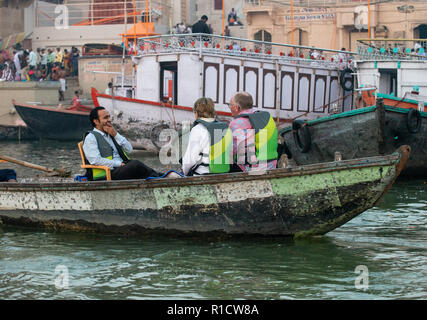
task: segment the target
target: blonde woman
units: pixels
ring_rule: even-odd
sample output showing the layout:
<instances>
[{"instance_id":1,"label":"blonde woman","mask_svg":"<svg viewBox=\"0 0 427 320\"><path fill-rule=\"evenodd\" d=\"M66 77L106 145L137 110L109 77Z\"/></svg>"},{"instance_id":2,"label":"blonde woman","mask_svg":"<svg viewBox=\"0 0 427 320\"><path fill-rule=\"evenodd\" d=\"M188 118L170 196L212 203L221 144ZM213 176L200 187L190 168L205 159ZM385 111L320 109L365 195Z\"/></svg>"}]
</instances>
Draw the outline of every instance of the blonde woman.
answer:
<instances>
[{"instance_id":1,"label":"blonde woman","mask_svg":"<svg viewBox=\"0 0 427 320\"><path fill-rule=\"evenodd\" d=\"M193 110L196 120L193 127L190 132L188 144L187 148L182 160L182 168L184 175L188 176L199 175L203 175L215 173L222 173L229 172L230 168L230 160L228 157L232 151L231 146L232 141L231 132L228 128L228 124L215 120L215 111L213 101L209 98L199 98L194 105Z\"/></svg>"}]
</instances>

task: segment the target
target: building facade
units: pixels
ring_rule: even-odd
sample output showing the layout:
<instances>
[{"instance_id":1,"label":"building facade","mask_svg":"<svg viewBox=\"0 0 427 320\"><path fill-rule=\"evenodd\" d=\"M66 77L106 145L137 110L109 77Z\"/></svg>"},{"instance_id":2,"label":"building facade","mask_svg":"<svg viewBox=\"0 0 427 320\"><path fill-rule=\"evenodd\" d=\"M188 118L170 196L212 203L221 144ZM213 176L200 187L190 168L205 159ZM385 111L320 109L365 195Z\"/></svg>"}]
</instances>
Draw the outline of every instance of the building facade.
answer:
<instances>
[{"instance_id":1,"label":"building facade","mask_svg":"<svg viewBox=\"0 0 427 320\"><path fill-rule=\"evenodd\" d=\"M223 35L223 12L225 21L224 24L230 31L230 36L234 37L245 38L247 37L247 30L246 16L244 13L244 9L246 5L246 0L198 0L196 3L196 19L192 23L198 22L202 15L207 15L209 19L207 23L210 24L214 34ZM228 18L230 12L234 7L237 17L236 23L229 23ZM224 2L224 11L222 6Z\"/></svg>"},{"instance_id":2,"label":"building facade","mask_svg":"<svg viewBox=\"0 0 427 320\"><path fill-rule=\"evenodd\" d=\"M402 1L394 0L381 0L371 1L368 8L368 0L239 0L135 0L136 22L141 21L147 9L158 33L163 34L171 32L179 22L191 27L203 15L207 15L214 34L223 34L223 13L230 37L245 38L334 49L344 48L355 52L357 39L368 38L368 26L371 31L371 37L380 38L427 38L427 0ZM32 47L80 47L87 43L98 43L121 44L121 35L133 25L133 0L65 0L61 1L53 0L44 1L38 0L0 0L0 39L12 34L22 32L31 32ZM228 18L233 7L239 23L230 24Z\"/></svg>"},{"instance_id":3,"label":"building facade","mask_svg":"<svg viewBox=\"0 0 427 320\"><path fill-rule=\"evenodd\" d=\"M0 0L0 39L1 39L16 33L24 32L24 8L31 5L32 0L17 1L19 0L14 1Z\"/></svg>"},{"instance_id":4,"label":"building facade","mask_svg":"<svg viewBox=\"0 0 427 320\"><path fill-rule=\"evenodd\" d=\"M394 38L399 39L406 38L427 39L427 22L425 18L427 11L427 1L407 1L385 0L372 1L368 8L368 0L304 0L284 1L245 0L243 11L248 25L247 37L253 39L333 49L345 48L352 51L356 51L356 40L369 38L368 30L370 26L371 38Z\"/></svg>"}]
</instances>

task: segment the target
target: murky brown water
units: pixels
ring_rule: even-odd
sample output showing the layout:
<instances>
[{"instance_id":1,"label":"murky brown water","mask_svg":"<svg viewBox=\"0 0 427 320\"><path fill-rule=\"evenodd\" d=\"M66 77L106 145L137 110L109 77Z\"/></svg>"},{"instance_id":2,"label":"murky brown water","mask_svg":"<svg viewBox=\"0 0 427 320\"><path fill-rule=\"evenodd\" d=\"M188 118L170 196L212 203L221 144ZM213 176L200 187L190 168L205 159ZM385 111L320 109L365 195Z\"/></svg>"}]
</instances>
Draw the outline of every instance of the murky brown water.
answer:
<instances>
[{"instance_id":1,"label":"murky brown water","mask_svg":"<svg viewBox=\"0 0 427 320\"><path fill-rule=\"evenodd\" d=\"M0 226L0 299L427 299L427 203L426 182L422 180L397 182L379 205L323 237L296 241L288 239L242 239L216 241L201 238L191 239L161 237L139 238L126 238L118 236L47 232ZM34 143L0 143L0 153L49 167L70 167L75 174L79 173L80 158L75 143L38 142ZM138 153L137 158L158 169L162 169L159 161L152 155ZM17 170L19 177L29 177L39 173L33 170L11 165L0 164L0 168L11 167ZM60 281L62 275L68 275L68 282Z\"/></svg>"}]
</instances>

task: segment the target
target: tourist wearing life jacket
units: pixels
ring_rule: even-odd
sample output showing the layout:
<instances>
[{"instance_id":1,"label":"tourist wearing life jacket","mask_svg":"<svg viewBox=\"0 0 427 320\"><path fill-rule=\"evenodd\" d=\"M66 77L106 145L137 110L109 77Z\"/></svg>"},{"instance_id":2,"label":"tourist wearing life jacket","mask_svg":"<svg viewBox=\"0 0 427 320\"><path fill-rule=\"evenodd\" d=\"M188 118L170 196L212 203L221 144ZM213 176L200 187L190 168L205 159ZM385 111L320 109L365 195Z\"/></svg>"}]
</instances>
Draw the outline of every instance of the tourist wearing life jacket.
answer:
<instances>
[{"instance_id":1,"label":"tourist wearing life jacket","mask_svg":"<svg viewBox=\"0 0 427 320\"><path fill-rule=\"evenodd\" d=\"M278 155L277 151L278 141L278 133L276 125L273 118L268 112L258 110L253 107L253 98L248 92L237 92L230 100L229 107L234 118L229 125L233 135L233 157L234 163L232 171L241 171L245 172L253 170L266 170L276 168Z\"/></svg>"},{"instance_id":2,"label":"tourist wearing life jacket","mask_svg":"<svg viewBox=\"0 0 427 320\"><path fill-rule=\"evenodd\" d=\"M183 173L187 176L229 172L231 160L232 142L232 136L227 123L222 122L215 120L214 102L209 98L200 98L195 103L193 109L196 120L193 127L190 131L188 145L185 153L182 159L182 167Z\"/></svg>"},{"instance_id":3,"label":"tourist wearing life jacket","mask_svg":"<svg viewBox=\"0 0 427 320\"><path fill-rule=\"evenodd\" d=\"M144 179L148 177L158 177L162 175L138 160L130 160L128 156L133 150L132 146L127 139L118 133L112 125L109 112L104 107L97 107L91 111L89 117L94 129L86 134L84 141L83 148L86 159L91 165L108 166L111 170L111 180ZM89 169L88 175L90 180L101 180L106 178L104 170L96 169Z\"/></svg>"}]
</instances>

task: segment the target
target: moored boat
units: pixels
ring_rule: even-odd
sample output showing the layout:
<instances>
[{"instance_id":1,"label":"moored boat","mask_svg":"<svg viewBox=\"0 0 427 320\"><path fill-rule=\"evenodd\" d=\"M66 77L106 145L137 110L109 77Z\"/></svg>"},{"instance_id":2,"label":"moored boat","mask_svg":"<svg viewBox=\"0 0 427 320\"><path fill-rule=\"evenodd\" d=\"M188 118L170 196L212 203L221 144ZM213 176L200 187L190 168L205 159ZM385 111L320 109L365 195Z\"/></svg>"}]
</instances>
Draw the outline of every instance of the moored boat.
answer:
<instances>
[{"instance_id":1,"label":"moored boat","mask_svg":"<svg viewBox=\"0 0 427 320\"><path fill-rule=\"evenodd\" d=\"M292 125L280 130L280 134L284 139L284 143L288 151L288 157L293 159L299 165L327 162L334 160L337 151L343 159L350 159L388 154L400 146L405 145L411 146L411 155L401 175L407 177L427 177L427 171L427 122L427 113L413 109L409 109L384 106L382 98L378 98L375 106L362 108L309 121L297 120Z\"/></svg>"},{"instance_id":2,"label":"moored boat","mask_svg":"<svg viewBox=\"0 0 427 320\"><path fill-rule=\"evenodd\" d=\"M83 182L29 183L0 183L0 219L5 224L93 232L115 232L125 234L167 233L172 234L206 234L284 236L300 237L324 234L342 225L376 204L392 185L404 166L410 153L410 147L403 146L391 155L326 163L292 168L275 169L262 174L235 173L173 179Z\"/></svg>"},{"instance_id":3,"label":"moored boat","mask_svg":"<svg viewBox=\"0 0 427 320\"><path fill-rule=\"evenodd\" d=\"M90 107L80 106L76 109L75 107L63 108L57 108L33 105L20 103L13 100L13 104L16 110L27 126L41 139L49 139L63 141L77 141L82 139L85 132L91 130L92 128L89 118Z\"/></svg>"}]
</instances>

